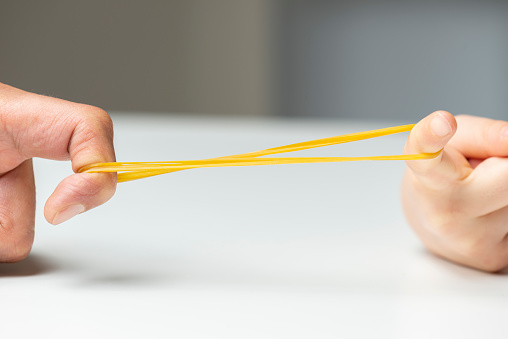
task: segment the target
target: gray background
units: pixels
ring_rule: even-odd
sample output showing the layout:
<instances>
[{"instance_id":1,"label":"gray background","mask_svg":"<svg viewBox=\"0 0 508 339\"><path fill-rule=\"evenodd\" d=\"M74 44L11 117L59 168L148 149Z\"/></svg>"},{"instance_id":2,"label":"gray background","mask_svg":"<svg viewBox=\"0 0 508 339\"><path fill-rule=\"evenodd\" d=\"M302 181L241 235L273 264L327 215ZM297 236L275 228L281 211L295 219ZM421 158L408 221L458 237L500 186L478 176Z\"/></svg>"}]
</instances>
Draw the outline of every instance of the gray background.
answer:
<instances>
[{"instance_id":1,"label":"gray background","mask_svg":"<svg viewBox=\"0 0 508 339\"><path fill-rule=\"evenodd\" d=\"M282 46L282 110L285 114L355 117L420 117L436 109L444 109L456 114L461 113L508 119L508 1L502 1L354 1L289 1L285 2L280 26Z\"/></svg>"},{"instance_id":2,"label":"gray background","mask_svg":"<svg viewBox=\"0 0 508 339\"><path fill-rule=\"evenodd\" d=\"M99 106L108 110L167 112L236 115L268 115L366 118L417 119L436 109L507 119L508 101L508 4L503 1L381 1L271 0L73 1L26 1L0 0L0 81L28 90Z\"/></svg>"},{"instance_id":3,"label":"gray background","mask_svg":"<svg viewBox=\"0 0 508 339\"><path fill-rule=\"evenodd\" d=\"M152 1L94 0L78 1L56 0L34 1L0 0L0 81L33 91L99 106L109 110L216 113L253 115L270 113L270 68L268 38L270 34L270 1L234 0L188 0Z\"/></svg>"}]
</instances>

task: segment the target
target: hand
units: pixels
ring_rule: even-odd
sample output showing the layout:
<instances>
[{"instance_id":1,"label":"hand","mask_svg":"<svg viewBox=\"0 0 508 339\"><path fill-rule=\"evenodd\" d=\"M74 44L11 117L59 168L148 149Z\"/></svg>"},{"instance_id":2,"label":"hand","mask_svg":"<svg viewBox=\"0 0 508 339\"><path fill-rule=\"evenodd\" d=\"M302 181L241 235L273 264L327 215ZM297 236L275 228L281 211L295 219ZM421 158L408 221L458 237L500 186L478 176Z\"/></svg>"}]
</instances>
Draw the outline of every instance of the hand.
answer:
<instances>
[{"instance_id":1,"label":"hand","mask_svg":"<svg viewBox=\"0 0 508 339\"><path fill-rule=\"evenodd\" d=\"M0 262L14 262L25 258L31 250L34 236L35 204L35 186L31 158L36 157L58 160L71 160L74 171L89 163L115 161L112 122L106 112L95 107L79 104L26 92L0 83ZM44 213L46 219L53 224L59 224L78 214L102 204L112 197L116 188L116 174L74 174L64 179L57 187L46 203Z\"/></svg>"},{"instance_id":2,"label":"hand","mask_svg":"<svg viewBox=\"0 0 508 339\"><path fill-rule=\"evenodd\" d=\"M405 149L405 153L435 152L444 148L440 156L431 160L406 161L408 168L403 178L402 193L402 203L408 221L428 249L437 255L460 264L491 272L499 271L508 265L508 122L494 120L471 116L458 116L456 120L449 112L437 111L419 122L410 133Z\"/></svg>"}]
</instances>

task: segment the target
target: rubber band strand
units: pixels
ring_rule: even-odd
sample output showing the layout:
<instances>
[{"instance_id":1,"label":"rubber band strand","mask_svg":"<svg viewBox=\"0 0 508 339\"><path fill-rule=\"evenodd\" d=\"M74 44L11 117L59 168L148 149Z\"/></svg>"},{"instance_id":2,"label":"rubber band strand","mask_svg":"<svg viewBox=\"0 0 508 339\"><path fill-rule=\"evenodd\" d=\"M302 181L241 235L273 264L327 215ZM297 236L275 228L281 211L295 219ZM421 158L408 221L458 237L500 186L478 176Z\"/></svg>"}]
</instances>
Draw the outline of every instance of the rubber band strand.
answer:
<instances>
[{"instance_id":1,"label":"rubber band strand","mask_svg":"<svg viewBox=\"0 0 508 339\"><path fill-rule=\"evenodd\" d=\"M96 163L82 167L78 173L100 173L117 172L117 182L125 182L144 178L188 169L214 167L253 166L270 165L337 162L354 161L364 161L371 160L375 161L388 160L416 160L431 159L437 157L443 150L433 153L425 153L402 155L347 157L309 157L259 158L265 156L298 151L362 140L409 131L416 125L414 124L386 128L331 137L298 143L252 152L223 157L200 160L166 161L156 162L122 162Z\"/></svg>"}]
</instances>

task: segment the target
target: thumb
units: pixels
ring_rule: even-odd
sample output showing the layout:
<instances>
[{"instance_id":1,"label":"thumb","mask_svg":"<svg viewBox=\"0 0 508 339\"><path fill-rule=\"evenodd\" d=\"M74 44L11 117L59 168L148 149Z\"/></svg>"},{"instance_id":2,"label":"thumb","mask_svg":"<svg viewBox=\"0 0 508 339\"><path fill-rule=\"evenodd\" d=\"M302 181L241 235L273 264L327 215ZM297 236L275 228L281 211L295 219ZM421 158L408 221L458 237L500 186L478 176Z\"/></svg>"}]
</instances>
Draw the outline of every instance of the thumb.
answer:
<instances>
[{"instance_id":1,"label":"thumb","mask_svg":"<svg viewBox=\"0 0 508 339\"><path fill-rule=\"evenodd\" d=\"M434 159L406 161L409 170L420 180L429 186L437 188L441 188L443 183L447 183L466 177L470 170L470 167L466 159L457 151L450 147L445 147L457 130L457 124L455 119L450 113L443 111L436 111L420 121L411 131L404 149L404 154L425 153L432 153L444 149L442 153Z\"/></svg>"},{"instance_id":2,"label":"thumb","mask_svg":"<svg viewBox=\"0 0 508 339\"><path fill-rule=\"evenodd\" d=\"M81 167L92 163L116 161L113 143L113 126L109 115L99 108L26 92L0 83L0 93L2 136L0 144L2 154L10 155L0 163L0 172L7 172L26 159L37 157L58 160L71 160L73 169L76 173ZM59 184L45 205L45 218L53 224L59 224L78 214L103 204L114 195L116 184L116 174L94 174L80 173L69 176Z\"/></svg>"}]
</instances>

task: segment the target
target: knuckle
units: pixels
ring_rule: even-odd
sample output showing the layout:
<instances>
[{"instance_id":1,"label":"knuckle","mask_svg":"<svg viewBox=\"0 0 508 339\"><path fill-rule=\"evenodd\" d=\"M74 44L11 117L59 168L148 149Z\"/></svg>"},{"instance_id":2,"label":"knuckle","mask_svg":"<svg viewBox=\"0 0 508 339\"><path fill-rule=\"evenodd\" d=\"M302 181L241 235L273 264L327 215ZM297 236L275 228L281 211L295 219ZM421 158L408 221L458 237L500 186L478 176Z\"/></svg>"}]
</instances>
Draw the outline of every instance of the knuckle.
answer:
<instances>
[{"instance_id":1,"label":"knuckle","mask_svg":"<svg viewBox=\"0 0 508 339\"><path fill-rule=\"evenodd\" d=\"M453 235L456 231L458 227L455 222L450 222L447 217L441 216L432 216L434 217L429 217L429 224L430 224L429 228L433 230L435 234L438 234L439 236L447 238L453 236Z\"/></svg>"},{"instance_id":2,"label":"knuckle","mask_svg":"<svg viewBox=\"0 0 508 339\"><path fill-rule=\"evenodd\" d=\"M103 203L110 199L114 194L116 190L116 179L115 175L107 175L88 173L83 173L76 177L74 182L69 187L72 195L79 201L86 201L89 209Z\"/></svg>"},{"instance_id":3,"label":"knuckle","mask_svg":"<svg viewBox=\"0 0 508 339\"><path fill-rule=\"evenodd\" d=\"M108 113L104 110L100 108L93 106L86 105L82 115L83 117L83 123L92 130L104 132L109 136L113 137L113 123L111 118Z\"/></svg>"},{"instance_id":4,"label":"knuckle","mask_svg":"<svg viewBox=\"0 0 508 339\"><path fill-rule=\"evenodd\" d=\"M31 250L33 241L33 231L26 232L22 234L17 234L16 230L15 223L12 219L2 216L0 219L0 262L18 262L26 258L29 254Z\"/></svg>"},{"instance_id":5,"label":"knuckle","mask_svg":"<svg viewBox=\"0 0 508 339\"><path fill-rule=\"evenodd\" d=\"M76 181L71 184L69 188L71 190L72 194L78 197L83 198L88 198L96 195L101 191L101 187L97 181L93 180L92 176L88 175L80 175L76 177Z\"/></svg>"},{"instance_id":6,"label":"knuckle","mask_svg":"<svg viewBox=\"0 0 508 339\"><path fill-rule=\"evenodd\" d=\"M434 231L438 235L446 238L453 237L464 228L462 226L459 220L463 220L464 216L464 212L459 204L449 203L436 210L429 213L427 218L428 222L428 227Z\"/></svg>"},{"instance_id":7,"label":"knuckle","mask_svg":"<svg viewBox=\"0 0 508 339\"><path fill-rule=\"evenodd\" d=\"M477 259L485 257L487 255L486 250L487 250L484 239L473 236L460 240L456 245L456 249L459 253L465 257L473 259Z\"/></svg>"},{"instance_id":8,"label":"knuckle","mask_svg":"<svg viewBox=\"0 0 508 339\"><path fill-rule=\"evenodd\" d=\"M113 133L113 123L111 118L109 114L105 111L101 109L97 109L95 115L96 118L99 122L103 129L107 131L111 134Z\"/></svg>"},{"instance_id":9,"label":"knuckle","mask_svg":"<svg viewBox=\"0 0 508 339\"><path fill-rule=\"evenodd\" d=\"M31 246L10 246L7 250L1 249L0 250L0 262L7 263L15 263L21 261L26 258L29 254L31 250Z\"/></svg>"},{"instance_id":10,"label":"knuckle","mask_svg":"<svg viewBox=\"0 0 508 339\"><path fill-rule=\"evenodd\" d=\"M487 235L476 236L471 236L458 242L456 246L456 251L465 258L467 262L472 263L472 266L484 271L493 273L501 270L508 265L505 258L501 254L500 246L495 246L489 240Z\"/></svg>"},{"instance_id":11,"label":"knuckle","mask_svg":"<svg viewBox=\"0 0 508 339\"><path fill-rule=\"evenodd\" d=\"M84 105L84 107L76 116L77 121L74 122L75 126L70 147L71 149L71 159L75 153L76 154L83 152L106 152L114 156L113 145L113 123L109 115L103 110L97 107Z\"/></svg>"},{"instance_id":12,"label":"knuckle","mask_svg":"<svg viewBox=\"0 0 508 339\"><path fill-rule=\"evenodd\" d=\"M5 217L5 215L4 213L0 213L0 229L2 236L2 238L6 236L8 236L13 233L14 229L13 224L9 219L10 218Z\"/></svg>"}]
</instances>

